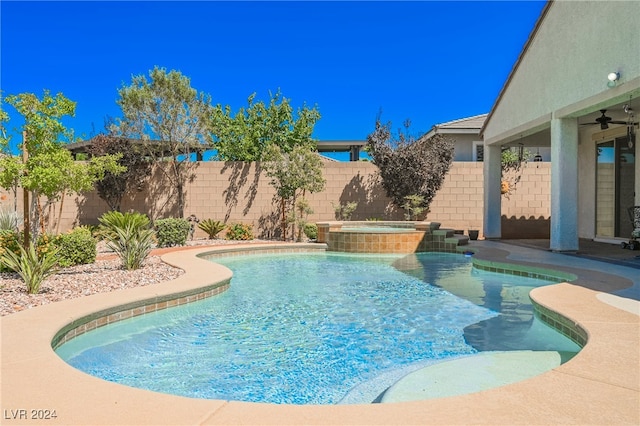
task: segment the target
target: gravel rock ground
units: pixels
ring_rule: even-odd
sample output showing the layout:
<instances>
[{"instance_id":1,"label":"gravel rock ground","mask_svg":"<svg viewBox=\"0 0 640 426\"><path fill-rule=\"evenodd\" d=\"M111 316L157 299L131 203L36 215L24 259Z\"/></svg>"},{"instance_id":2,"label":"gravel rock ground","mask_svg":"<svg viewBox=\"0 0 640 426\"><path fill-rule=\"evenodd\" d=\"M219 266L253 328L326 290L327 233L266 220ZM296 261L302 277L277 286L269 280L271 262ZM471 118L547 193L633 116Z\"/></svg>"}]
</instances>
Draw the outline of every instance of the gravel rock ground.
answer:
<instances>
[{"instance_id":1,"label":"gravel rock ground","mask_svg":"<svg viewBox=\"0 0 640 426\"><path fill-rule=\"evenodd\" d=\"M107 247L104 243L98 243L98 257L95 263L86 265L80 265L63 269L46 280L42 285L38 294L28 294L25 285L16 273L0 273L0 316L6 315L53 302L122 289L155 284L173 279L182 274L182 270L170 266L161 261L160 256L149 256L144 263L142 268L132 271L123 270L120 262ZM186 245L195 246L231 244L238 244L238 241L218 240L196 240L190 241ZM253 240L245 243L253 243L266 242L262 240Z\"/></svg>"}]
</instances>

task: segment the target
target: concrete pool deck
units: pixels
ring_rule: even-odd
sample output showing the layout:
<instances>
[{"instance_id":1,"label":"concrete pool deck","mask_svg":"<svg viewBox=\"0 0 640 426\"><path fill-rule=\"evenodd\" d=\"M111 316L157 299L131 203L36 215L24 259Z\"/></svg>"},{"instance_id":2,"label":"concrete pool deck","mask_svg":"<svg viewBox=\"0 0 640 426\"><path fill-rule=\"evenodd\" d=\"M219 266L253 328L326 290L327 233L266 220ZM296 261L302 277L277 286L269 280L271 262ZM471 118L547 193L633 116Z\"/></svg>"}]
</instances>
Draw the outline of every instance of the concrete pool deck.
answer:
<instances>
[{"instance_id":1,"label":"concrete pool deck","mask_svg":"<svg viewBox=\"0 0 640 426\"><path fill-rule=\"evenodd\" d=\"M226 268L195 256L207 252L229 250L228 246L199 248L171 252L164 255L163 260L186 271L181 277L165 283L68 300L27 310L0 318L1 343L0 414L1 424L155 425L164 424L189 425L252 424L413 424L417 425L486 424L640 424L640 310L638 302L623 298L618 295L635 296L640 288L640 274L637 269L492 241L474 241L468 248L476 251L475 258L498 265L507 263L534 268L542 267L577 275L576 281L534 289L531 296L537 304L564 317L586 332L589 341L580 353L568 362L544 374L519 382L466 395L401 403L318 406L299 406L193 399L156 393L107 382L76 370L60 359L52 349L52 342L60 337L62 331L89 321L130 316L143 305L151 309L169 307L175 294L186 303L205 287L215 295L214 282L227 283L231 276ZM311 246L306 244L254 244L233 249L240 253L260 247L272 249ZM55 411L55 418L41 419Z\"/></svg>"}]
</instances>

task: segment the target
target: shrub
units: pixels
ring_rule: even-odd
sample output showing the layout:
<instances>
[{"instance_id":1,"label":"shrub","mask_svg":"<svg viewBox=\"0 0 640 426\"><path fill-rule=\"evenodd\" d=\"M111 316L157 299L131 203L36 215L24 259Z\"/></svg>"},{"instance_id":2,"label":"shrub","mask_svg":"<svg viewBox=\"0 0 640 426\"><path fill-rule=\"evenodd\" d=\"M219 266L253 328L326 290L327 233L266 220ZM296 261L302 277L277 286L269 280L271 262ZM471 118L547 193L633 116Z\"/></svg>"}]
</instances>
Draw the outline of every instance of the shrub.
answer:
<instances>
[{"instance_id":1,"label":"shrub","mask_svg":"<svg viewBox=\"0 0 640 426\"><path fill-rule=\"evenodd\" d=\"M152 229L139 228L133 223L128 223L124 228L115 228L113 234L109 233L105 237L108 243L108 247L114 251L119 257L125 269L130 270L139 269L153 247L154 239L154 233Z\"/></svg>"},{"instance_id":2,"label":"shrub","mask_svg":"<svg viewBox=\"0 0 640 426\"><path fill-rule=\"evenodd\" d=\"M5 250L0 257L0 264L2 264L18 273L27 286L27 290L29 294L34 294L38 293L42 282L49 276L55 274L57 262L57 250L53 249L39 254L37 249L31 242L27 251L21 246L19 246L20 255L9 250Z\"/></svg>"},{"instance_id":3,"label":"shrub","mask_svg":"<svg viewBox=\"0 0 640 426\"><path fill-rule=\"evenodd\" d=\"M17 231L19 225L23 222L19 216L16 211L10 210L0 209L0 231Z\"/></svg>"},{"instance_id":4,"label":"shrub","mask_svg":"<svg viewBox=\"0 0 640 426\"><path fill-rule=\"evenodd\" d=\"M424 197L419 195L410 195L405 197L405 204L402 206L405 211L405 220L409 221L412 220L417 220L419 216L426 212L428 213L428 208L424 207Z\"/></svg>"},{"instance_id":5,"label":"shrub","mask_svg":"<svg viewBox=\"0 0 640 426\"><path fill-rule=\"evenodd\" d=\"M204 219L198 223L198 227L207 233L209 239L214 239L221 231L225 229L226 225L219 221L215 221L212 219Z\"/></svg>"},{"instance_id":6,"label":"shrub","mask_svg":"<svg viewBox=\"0 0 640 426\"><path fill-rule=\"evenodd\" d=\"M123 213L116 211L111 211L103 214L99 219L100 224L98 233L100 238L106 238L109 233L111 237L115 236L116 229L123 229L130 225L137 229L148 229L150 225L150 219L144 214L136 212L129 212Z\"/></svg>"},{"instance_id":7,"label":"shrub","mask_svg":"<svg viewBox=\"0 0 640 426\"><path fill-rule=\"evenodd\" d=\"M181 218L168 218L166 219L160 219L155 221L156 235L159 247L168 247L182 245L186 243L187 238L190 228L190 224L188 220Z\"/></svg>"},{"instance_id":8,"label":"shrub","mask_svg":"<svg viewBox=\"0 0 640 426\"><path fill-rule=\"evenodd\" d=\"M351 220L352 213L357 209L358 203L359 202L348 202L344 204L337 204L332 203L335 213L336 220L347 221Z\"/></svg>"},{"instance_id":9,"label":"shrub","mask_svg":"<svg viewBox=\"0 0 640 426\"><path fill-rule=\"evenodd\" d=\"M237 223L229 225L227 230L226 237L227 240L250 240L254 239L252 228L252 224L245 224Z\"/></svg>"},{"instance_id":10,"label":"shrub","mask_svg":"<svg viewBox=\"0 0 640 426\"><path fill-rule=\"evenodd\" d=\"M312 240L316 240L318 235L318 228L316 224L314 223L306 223L304 227L304 232L307 237L308 238Z\"/></svg>"},{"instance_id":11,"label":"shrub","mask_svg":"<svg viewBox=\"0 0 640 426\"><path fill-rule=\"evenodd\" d=\"M154 231L149 228L150 221L146 215L139 213L122 213L114 211L103 214L99 220L101 224L101 228L100 232L102 237L107 243L108 247L114 251L120 258L125 269L129 270L138 269L151 251L154 241Z\"/></svg>"},{"instance_id":12,"label":"shrub","mask_svg":"<svg viewBox=\"0 0 640 426\"><path fill-rule=\"evenodd\" d=\"M0 255L7 251L10 251L19 256L21 253L20 249L23 245L24 233L12 231L0 230ZM52 249L54 247L50 243L50 237L45 234L39 236L35 249L38 255L42 255ZM10 268L0 262L0 271L3 272L11 270Z\"/></svg>"},{"instance_id":13,"label":"shrub","mask_svg":"<svg viewBox=\"0 0 640 426\"><path fill-rule=\"evenodd\" d=\"M62 267L67 267L75 265L94 263L97 254L96 241L93 237L91 231L88 227L78 227L67 233L56 236L53 240L53 244L58 250L58 264Z\"/></svg>"}]
</instances>

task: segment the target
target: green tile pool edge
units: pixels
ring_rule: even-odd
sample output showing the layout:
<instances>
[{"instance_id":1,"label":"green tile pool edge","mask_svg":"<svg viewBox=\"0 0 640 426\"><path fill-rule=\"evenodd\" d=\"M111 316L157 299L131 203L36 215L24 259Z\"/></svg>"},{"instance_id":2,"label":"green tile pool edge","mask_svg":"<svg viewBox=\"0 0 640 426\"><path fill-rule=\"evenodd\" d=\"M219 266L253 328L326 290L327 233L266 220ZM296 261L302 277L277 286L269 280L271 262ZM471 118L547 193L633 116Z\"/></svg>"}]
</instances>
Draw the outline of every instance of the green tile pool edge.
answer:
<instances>
[{"instance_id":1,"label":"green tile pool edge","mask_svg":"<svg viewBox=\"0 0 640 426\"><path fill-rule=\"evenodd\" d=\"M486 271L531 278L540 279L557 283L575 281L578 277L574 274L546 268L502 262L491 261L474 257L471 262L475 268ZM530 298L534 309L534 313L540 320L568 338L581 347L584 347L588 339L588 334L585 329L570 319L563 315L539 304L534 300ZM467 248L459 247L457 251L462 252L471 251Z\"/></svg>"},{"instance_id":2,"label":"green tile pool edge","mask_svg":"<svg viewBox=\"0 0 640 426\"><path fill-rule=\"evenodd\" d=\"M224 280L215 283L181 292L148 299L140 300L98 311L89 315L74 320L58 331L52 340L51 345L54 350L61 345L78 336L102 326L137 316L176 306L201 300L222 293L230 287L230 280ZM550 269L530 267L514 264L497 262L474 258L472 262L474 267L487 271L559 282L576 280L576 275ZM532 299L535 316L582 347L587 343L587 332L581 327L566 317L539 304ZM214 250L196 256L206 260L218 257L239 256L260 252L266 254L326 251L327 245L319 243L317 247L276 247L266 246L238 247ZM441 250L445 252L454 252L463 253L469 250L464 247L458 247L457 250Z\"/></svg>"},{"instance_id":3,"label":"green tile pool edge","mask_svg":"<svg viewBox=\"0 0 640 426\"><path fill-rule=\"evenodd\" d=\"M57 332L51 342L51 346L55 350L61 345L76 337L100 327L137 316L197 301L220 294L228 289L230 285L230 278L200 287L156 297L138 300L104 309L77 319L69 323ZM258 251L266 254L323 251L327 250L325 245L318 245L318 247L282 247L256 246L249 248L234 248L222 249L197 255L199 257L206 260L212 258L224 256L237 256L249 254Z\"/></svg>"}]
</instances>

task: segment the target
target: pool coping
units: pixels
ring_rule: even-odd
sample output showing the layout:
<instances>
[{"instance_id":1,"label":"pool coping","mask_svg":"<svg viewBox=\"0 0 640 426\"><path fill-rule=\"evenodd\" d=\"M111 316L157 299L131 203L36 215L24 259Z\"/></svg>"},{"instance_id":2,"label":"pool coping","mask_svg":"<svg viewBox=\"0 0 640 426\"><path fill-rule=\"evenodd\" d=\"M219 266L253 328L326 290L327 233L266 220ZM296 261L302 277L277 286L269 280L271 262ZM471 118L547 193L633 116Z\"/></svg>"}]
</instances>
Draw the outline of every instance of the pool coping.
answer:
<instances>
[{"instance_id":1,"label":"pool coping","mask_svg":"<svg viewBox=\"0 0 640 426\"><path fill-rule=\"evenodd\" d=\"M534 424L640 424L640 316L603 302L599 298L601 282L618 289L631 285L628 280L615 275L615 267L595 280L593 272L548 265L548 270L563 270L578 277L573 283L563 283L535 289L530 295L537 305L569 321L586 332L589 341L581 352L569 362L542 375L517 383L472 394L429 400L398 403L319 406L299 406L193 399L151 392L104 381L71 368L55 354L51 345L66 327L96 316L96 312L111 312L125 306L135 310L137 303L156 301L161 305L176 294L188 297L231 279L230 270L197 256L205 253L230 250L227 246L197 248L168 253L161 256L164 261L186 271L181 277L164 283L67 300L0 317L0 329L2 333L0 414L3 424L196 424ZM475 256L478 261L527 266L525 262L507 260L508 251L482 247L479 243ZM271 249L307 249L299 243L268 243L232 247L235 252ZM46 410L55 410L57 418L46 420L30 418L47 415Z\"/></svg>"}]
</instances>

